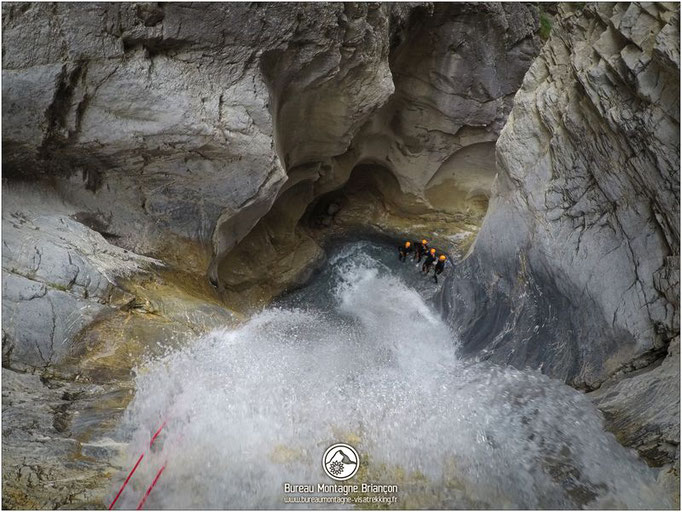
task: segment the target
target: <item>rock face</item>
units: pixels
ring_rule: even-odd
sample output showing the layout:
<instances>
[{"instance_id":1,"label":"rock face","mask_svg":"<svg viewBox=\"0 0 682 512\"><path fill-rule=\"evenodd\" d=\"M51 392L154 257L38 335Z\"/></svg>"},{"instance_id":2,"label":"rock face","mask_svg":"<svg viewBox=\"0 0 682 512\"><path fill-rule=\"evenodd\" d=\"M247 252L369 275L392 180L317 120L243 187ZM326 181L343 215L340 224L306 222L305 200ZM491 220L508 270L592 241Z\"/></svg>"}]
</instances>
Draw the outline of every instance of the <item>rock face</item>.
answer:
<instances>
[{"instance_id":1,"label":"rock face","mask_svg":"<svg viewBox=\"0 0 682 512\"><path fill-rule=\"evenodd\" d=\"M421 9L411 17L407 26L396 36L401 42L390 57L396 91L388 102L358 135L353 145L359 160L381 163L394 173L404 191L421 197L432 184L451 180L464 197L468 192L466 180L456 173L466 172L461 164L473 147L478 149L477 170L479 179L485 183L477 193L488 196L494 172L494 144L511 109L513 98L530 63L537 54L537 13L531 7L506 4L434 4L432 13Z\"/></svg>"},{"instance_id":2,"label":"rock face","mask_svg":"<svg viewBox=\"0 0 682 512\"><path fill-rule=\"evenodd\" d=\"M230 323L234 319L224 306L206 295L195 297L181 289L163 284L164 267L158 260L141 256L110 243L113 238L87 214L57 196L52 189L35 184L3 184L2 372L3 450L4 504L9 508L57 508L75 503L88 507L99 507L108 490L109 480L118 470L116 456L125 445L112 438L119 417L129 397L131 369L140 363L144 353L153 353L155 345L168 346L179 340L196 337L197 332Z\"/></svg>"},{"instance_id":3,"label":"rock face","mask_svg":"<svg viewBox=\"0 0 682 512\"><path fill-rule=\"evenodd\" d=\"M679 396L680 356L679 338L675 338L669 345L667 356L654 368L649 367L623 375L618 375L604 383L600 388L590 394L597 405L604 413L607 423L625 445L636 446L648 461L657 466L676 461L679 469L679 421L680 407L677 398Z\"/></svg>"},{"instance_id":4,"label":"rock face","mask_svg":"<svg viewBox=\"0 0 682 512\"><path fill-rule=\"evenodd\" d=\"M102 430L112 429L120 414L112 410L113 401L119 407L125 404L125 394L110 385L83 385L76 383L59 383L31 373L22 373L2 368L3 446L3 502L8 509L100 508L109 489L107 483L118 470L111 462L117 452L125 447L124 443L101 435Z\"/></svg>"},{"instance_id":5,"label":"rock face","mask_svg":"<svg viewBox=\"0 0 682 512\"><path fill-rule=\"evenodd\" d=\"M268 209L287 177L275 147L280 145L288 168L309 157L305 151L343 152L353 131L393 90L387 63L389 20L387 8L378 5L367 7L306 5L291 8L269 3L250 6L170 4L89 4L85 6L25 4L5 5L3 15L4 165L14 176L59 175L58 187L72 199L98 213L110 232L120 235L130 248L148 251L172 235L210 243L215 230L219 234L218 251L226 250L243 237ZM290 122L297 128L277 135L273 116L286 127ZM293 123L306 111L305 123ZM289 112L296 112L299 117L289 120Z\"/></svg>"},{"instance_id":6,"label":"rock face","mask_svg":"<svg viewBox=\"0 0 682 512\"><path fill-rule=\"evenodd\" d=\"M470 257L456 271L443 300L448 317L461 334L465 352L520 367L533 367L585 390L596 389L609 378L608 387L593 394L613 430L655 465L674 461L679 440L679 355L670 342L679 335L679 5L659 4L572 4L561 7L553 33L526 75L508 121L497 143L498 176L489 210Z\"/></svg>"},{"instance_id":7,"label":"rock face","mask_svg":"<svg viewBox=\"0 0 682 512\"><path fill-rule=\"evenodd\" d=\"M111 244L100 234L77 220L78 214L73 208L50 195L47 191L19 186L5 186L6 199L3 205L3 290L2 294L3 332L3 366L16 369L43 368L62 362L74 349L72 342L80 330L98 317L111 311L117 289L114 283L116 278L142 271L160 262L131 253Z\"/></svg>"},{"instance_id":8,"label":"rock face","mask_svg":"<svg viewBox=\"0 0 682 512\"><path fill-rule=\"evenodd\" d=\"M512 97L537 50L537 12L527 5L316 4L287 6L256 4L250 6L170 4L90 4L86 6L6 4L3 13L3 124L3 162L8 176L20 179L48 177L63 197L94 216L107 232L117 236L117 244L140 253L159 255L180 240L195 241L214 254L207 274L223 290L240 291L246 284L235 281L233 263L223 261L231 249L246 236L280 196L293 205L287 215L295 224L315 197L343 185L356 165L375 160L396 175L403 190L427 201L425 190L439 184L434 203L460 210L472 207L480 214L492 180L493 145L511 107ZM314 260L319 253L303 235L288 236L287 248ZM472 160L487 172L457 171L457 162ZM457 201L448 202L443 183L452 185ZM295 228L287 223L264 231L290 232Z\"/></svg>"},{"instance_id":9,"label":"rock face","mask_svg":"<svg viewBox=\"0 0 682 512\"><path fill-rule=\"evenodd\" d=\"M288 95L276 92L285 89L277 81L273 87L278 103L276 126L286 127L287 135L280 137L278 145L289 178L270 212L234 252L222 256L220 240L210 272L213 279L229 297L255 289L258 296L265 297L293 283L303 282L310 274L310 262L320 262L323 254L315 240L298 224L307 212L318 207L319 199L343 186L354 173L374 173L379 181L386 172L396 180L399 191L387 199L356 205L351 201L340 203L344 210L365 209L363 223L378 225L376 215L387 217L381 203L389 201L412 216L427 214L431 219L443 210L451 223L478 225L487 207L487 199L494 174L494 143L510 110L513 96L538 49L536 9L525 4L439 4L418 6L405 17L392 12L391 30L372 29L371 40L374 58L362 57L376 73L372 87L380 87L372 97L376 107L371 113L362 97L346 84L359 80L365 89L368 81L355 69L334 79L334 95L308 78L310 69L291 64L292 57L277 57L285 77L297 85L294 108L286 103ZM363 115L363 122L351 122L347 114L353 110ZM332 124L339 133L329 133L328 121L337 119L340 111L344 115ZM253 276L248 267L262 268L262 275ZM410 233L395 225L392 234Z\"/></svg>"},{"instance_id":10,"label":"rock face","mask_svg":"<svg viewBox=\"0 0 682 512\"><path fill-rule=\"evenodd\" d=\"M351 175L378 168L387 178L371 198L378 213L385 198L398 210L426 213L443 224L442 208L476 226L485 211L492 176L493 147L524 74L538 50L536 9L530 5L330 4L7 4L3 4L3 244L3 412L3 470L8 507L66 506L73 502L101 505L101 485L116 468L117 443L110 431L126 401L131 368L159 346L174 345L207 329L236 319L219 301L211 284L237 309L252 298L265 297L307 277L324 252L301 225L320 198L344 185ZM350 225L365 220L356 203L337 215ZM64 475L64 485L49 487L55 475ZM395 217L383 216L376 226L390 225ZM40 443L54 440L52 452Z\"/></svg>"}]
</instances>

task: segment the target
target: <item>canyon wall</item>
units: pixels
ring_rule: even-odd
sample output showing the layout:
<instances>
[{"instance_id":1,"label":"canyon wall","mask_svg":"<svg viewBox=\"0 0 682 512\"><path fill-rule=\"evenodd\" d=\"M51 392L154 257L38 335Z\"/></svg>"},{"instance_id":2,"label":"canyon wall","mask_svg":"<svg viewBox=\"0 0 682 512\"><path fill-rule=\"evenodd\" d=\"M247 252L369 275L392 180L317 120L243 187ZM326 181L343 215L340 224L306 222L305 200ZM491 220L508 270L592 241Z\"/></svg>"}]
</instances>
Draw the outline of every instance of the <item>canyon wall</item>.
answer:
<instances>
[{"instance_id":1,"label":"canyon wall","mask_svg":"<svg viewBox=\"0 0 682 512\"><path fill-rule=\"evenodd\" d=\"M512 107L513 96L539 48L537 9L525 4L425 4L414 7L406 18L394 22L387 45L378 46L383 60L376 70L386 74L388 95L378 94L381 105L350 131L330 134L330 127L340 127L335 113L358 99L351 87L348 98L333 96L315 82L309 83L309 68L285 65L287 73L275 72L302 86L293 91L272 83L277 102L276 128L286 132L277 143L289 177L270 212L233 251L231 222L218 226L214 237L215 253L208 273L230 303L248 297L265 300L287 287L305 282L324 255L319 240L325 232L310 233L301 222L308 208L316 206L321 197L342 187L353 173L378 181L379 195L346 196L347 201L331 201L332 215L323 215L325 225L370 229L395 236L427 236L444 248L457 250L448 237L462 228L476 230L487 208L487 199L494 175L494 143ZM263 64L271 75L273 65L268 59ZM279 58L277 67L289 62L291 57ZM411 225L421 224L420 233L414 234ZM346 89L344 83L334 85L336 91ZM324 126L305 131L317 122ZM363 105L354 105L365 113Z\"/></svg>"},{"instance_id":2,"label":"canyon wall","mask_svg":"<svg viewBox=\"0 0 682 512\"><path fill-rule=\"evenodd\" d=\"M318 198L343 186L350 176L381 167L380 193L391 195L394 205L430 214L444 230L448 221L438 213L446 208L476 224L484 214L493 174L495 141L511 108L514 94L538 50L536 8L525 4L345 4L3 3L3 447L4 503L11 507L62 507L73 503L101 506L111 475L122 469L116 457L122 445L111 434L130 395L131 370L148 356L183 343L208 329L240 321L239 310L257 294L249 291L265 282L269 287L263 298L305 279L324 252L300 227L301 220ZM368 205L351 205L347 217L366 224L387 213L381 196Z\"/></svg>"},{"instance_id":3,"label":"canyon wall","mask_svg":"<svg viewBox=\"0 0 682 512\"><path fill-rule=\"evenodd\" d=\"M387 64L390 19L401 17L408 7L321 5L283 7L271 3L245 6L184 4L6 4L3 13L3 75L4 121L3 154L6 176L20 178L51 176L62 194L98 214L99 220L133 250L149 251L173 236L210 243L217 223L230 223L233 245L268 210L287 177L285 169L308 155L287 146L313 148L318 152L343 152L355 128L394 91ZM278 134L274 124L287 127L289 109L311 112L307 119ZM281 155L294 163L281 163L277 146L286 146Z\"/></svg>"},{"instance_id":4,"label":"canyon wall","mask_svg":"<svg viewBox=\"0 0 682 512\"><path fill-rule=\"evenodd\" d=\"M117 277L142 270L129 262L144 254L144 266L163 265L207 279L236 309L249 302L247 291L266 282L265 298L305 279L324 255L318 244L297 227L307 208L320 196L343 185L359 164L377 163L399 180L394 203L406 203L424 213L450 209L475 225L484 213L493 174L493 145L511 108L513 96L538 49L536 10L526 4L315 4L284 7L276 4L233 5L221 4L6 4L3 8L3 165L6 182L27 184L7 191L17 198L2 213L8 224L3 268L8 278L4 295L7 315L5 355L23 360L30 351L29 364L50 364L55 338L63 342L63 353L81 328L104 313ZM53 286L46 296L58 295L84 314L78 321L58 326L62 303L42 298L35 326L27 330L18 309L34 296L26 279ZM32 220L37 215L60 220L89 241L79 245L73 236L50 241L51 229L8 219L22 215ZM104 273L93 252L115 254ZM22 214L21 193L40 181L40 191L28 197ZM81 289L79 279L101 282L103 289Z\"/></svg>"},{"instance_id":5,"label":"canyon wall","mask_svg":"<svg viewBox=\"0 0 682 512\"><path fill-rule=\"evenodd\" d=\"M674 4L561 5L552 34L539 55L537 7L525 4L172 4L3 4L3 9L3 376L3 407L8 414L3 469L17 475L6 492L15 505L63 506L73 501L99 503L98 479L107 472L118 446L88 432L75 418L88 416L104 394L122 391L143 350L171 337L188 337L239 318L231 310L304 281L324 256L318 242L302 225L319 205L324 223L366 225L410 236L417 223L422 235L447 241L452 225L463 222L474 232L487 215L473 250L451 275L442 295L443 308L469 356L537 369L589 392L622 442L638 449L655 466L679 460L679 6ZM342 187L353 175L355 204L317 203ZM66 475L57 489L45 487L57 475ZM78 462L65 468L65 454ZM43 449L46 437L58 448ZM380 196L367 195L369 182Z\"/></svg>"},{"instance_id":6,"label":"canyon wall","mask_svg":"<svg viewBox=\"0 0 682 512\"><path fill-rule=\"evenodd\" d=\"M332 4L283 7L272 3L246 6L175 4L89 4L81 6L7 3L3 11L3 124L3 160L6 178L21 180L46 179L73 207L87 213L89 225L116 238L116 246L182 263L187 249L211 254L209 269L201 268L222 291L242 289L225 257L271 208L276 198L302 182L308 182L290 194L301 199L290 218L295 223L312 199L345 183L356 164L377 161L397 176L403 189L429 207L428 196L437 208L472 209L482 216L493 175L493 145L511 107L512 98L537 50L537 12L527 5L492 4ZM299 248L306 258L319 258L321 253L302 236L285 236L292 226L277 227L288 253ZM458 161L470 162L457 177Z\"/></svg>"},{"instance_id":7,"label":"canyon wall","mask_svg":"<svg viewBox=\"0 0 682 512\"><path fill-rule=\"evenodd\" d=\"M496 145L498 172L490 207L470 256L456 270L442 299L450 322L460 332L465 352L484 359L537 369L589 392L622 442L637 448L655 466L679 460L679 4L611 4L562 4L550 38L529 70L514 102L514 107Z\"/></svg>"}]
</instances>

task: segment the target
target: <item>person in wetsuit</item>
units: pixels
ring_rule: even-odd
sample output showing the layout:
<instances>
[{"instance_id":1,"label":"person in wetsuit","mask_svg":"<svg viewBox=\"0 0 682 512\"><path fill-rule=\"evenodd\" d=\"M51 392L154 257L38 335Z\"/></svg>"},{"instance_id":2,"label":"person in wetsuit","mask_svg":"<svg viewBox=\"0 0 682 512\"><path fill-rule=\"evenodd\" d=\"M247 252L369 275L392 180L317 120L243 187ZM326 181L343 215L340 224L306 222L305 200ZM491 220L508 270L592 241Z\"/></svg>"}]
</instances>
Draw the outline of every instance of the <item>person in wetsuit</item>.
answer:
<instances>
[{"instance_id":1,"label":"person in wetsuit","mask_svg":"<svg viewBox=\"0 0 682 512\"><path fill-rule=\"evenodd\" d=\"M447 259L445 255L441 254L439 257L434 269L434 273L433 277L435 283L438 283L437 276L443 272L445 266L446 260Z\"/></svg>"},{"instance_id":2,"label":"person in wetsuit","mask_svg":"<svg viewBox=\"0 0 682 512\"><path fill-rule=\"evenodd\" d=\"M436 260L436 254L435 256L436 251L433 247L432 249L430 249L426 256L425 260L422 266L422 271L423 273L428 275L429 271L430 271L431 267Z\"/></svg>"},{"instance_id":3,"label":"person in wetsuit","mask_svg":"<svg viewBox=\"0 0 682 512\"><path fill-rule=\"evenodd\" d=\"M410 241L406 241L404 244L398 247L399 255L399 260L403 262L406 261L407 254L413 251L412 245Z\"/></svg>"},{"instance_id":4,"label":"person in wetsuit","mask_svg":"<svg viewBox=\"0 0 682 512\"><path fill-rule=\"evenodd\" d=\"M424 255L428 250L428 244L427 240L424 239L420 241L422 242L415 242L415 254L414 259L419 263Z\"/></svg>"}]
</instances>

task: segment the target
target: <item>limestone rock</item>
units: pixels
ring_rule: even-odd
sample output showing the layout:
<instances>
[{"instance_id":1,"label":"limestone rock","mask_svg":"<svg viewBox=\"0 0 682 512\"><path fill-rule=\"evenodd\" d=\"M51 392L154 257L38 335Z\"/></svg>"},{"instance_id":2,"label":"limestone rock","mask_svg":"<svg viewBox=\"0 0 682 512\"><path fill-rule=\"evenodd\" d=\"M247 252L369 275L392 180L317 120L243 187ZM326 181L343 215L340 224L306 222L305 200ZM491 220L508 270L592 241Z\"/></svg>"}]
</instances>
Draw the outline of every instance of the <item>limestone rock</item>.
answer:
<instances>
[{"instance_id":1,"label":"limestone rock","mask_svg":"<svg viewBox=\"0 0 682 512\"><path fill-rule=\"evenodd\" d=\"M177 286L163 273L168 271L159 261L133 253L109 242L117 238L106 230L106 225L96 216L81 211L48 188L5 183L3 207L2 315L3 367L3 503L12 508L102 507L113 475L122 470L119 450L127 445L115 438L117 422L130 396L131 370L140 363L143 355L152 356L195 337L200 332L230 324L235 316L219 302L201 294L200 286L191 294L185 275L177 278L184 287Z\"/></svg>"},{"instance_id":2,"label":"limestone rock","mask_svg":"<svg viewBox=\"0 0 682 512\"><path fill-rule=\"evenodd\" d=\"M45 379L33 374L16 372L3 367L2 371L3 449L3 502L5 507L15 509L50 509L79 507L92 508L102 507L105 495L108 491L108 481L120 468L116 459L126 445L114 437L114 424L120 416L120 410L105 410L102 405L118 401L120 393L112 392L112 386L96 386Z\"/></svg>"},{"instance_id":3,"label":"limestone rock","mask_svg":"<svg viewBox=\"0 0 682 512\"><path fill-rule=\"evenodd\" d=\"M679 426L680 402L676 399L680 394L680 346L679 337L670 343L668 353L659 366L638 371L615 377L590 394L595 403L603 412L609 429L615 432L623 444L637 447L640 453L653 465L660 466L679 457L680 430Z\"/></svg>"},{"instance_id":4,"label":"limestone rock","mask_svg":"<svg viewBox=\"0 0 682 512\"><path fill-rule=\"evenodd\" d=\"M15 368L44 367L60 362L74 351L73 342L78 332L100 315L112 309L107 303L115 288L116 279L142 270L159 263L152 259L140 256L111 244L98 232L77 221L78 214L73 206L60 201L49 192L41 189L5 185L6 199L3 203L3 248L2 261L3 365Z\"/></svg>"},{"instance_id":5,"label":"limestone rock","mask_svg":"<svg viewBox=\"0 0 682 512\"><path fill-rule=\"evenodd\" d=\"M521 367L533 367L580 388L593 389L617 373L626 379L600 400L614 429L638 423L637 433L625 431L621 438L646 452L651 432L662 432L661 439L668 439L672 428L679 432L679 392L659 372L676 373L680 369L654 370L647 376L647 367L655 367L679 332L679 79L679 4L562 4L551 36L529 70L496 146L498 174L489 211L473 250L450 281L443 301L450 323L460 332L465 353ZM640 396L657 397L660 413L645 419L646 411L627 412L626 388ZM653 458L659 463L675 459L669 451L657 451ZM641 375L627 377L627 373L641 369ZM661 385L663 396L655 394Z\"/></svg>"},{"instance_id":6,"label":"limestone rock","mask_svg":"<svg viewBox=\"0 0 682 512\"><path fill-rule=\"evenodd\" d=\"M160 256L170 240L187 239L212 247L214 258L205 271L214 284L232 285L218 270L229 251L244 238L285 192L304 180L315 184L311 200L344 184L355 165L377 159L397 176L404 190L426 199L425 189L457 181L457 201L447 202L448 194L432 194L436 203L464 209L472 198L486 197L492 177L492 146L511 107L511 99L537 50L537 12L531 5L329 4L255 5L125 4L7 4L3 8L3 99L3 161L6 176L17 178L47 178L77 208L104 220L117 245L140 253ZM455 176L458 161L474 161L464 176ZM482 167L488 171L477 176L473 169ZM473 155L459 150L474 147Z\"/></svg>"},{"instance_id":7,"label":"limestone rock","mask_svg":"<svg viewBox=\"0 0 682 512\"><path fill-rule=\"evenodd\" d=\"M296 64L302 57L297 54L277 54L275 75L289 80L297 89L291 100L275 94L280 114L273 119L279 133L286 126L286 134L278 139L289 178L269 212L231 255L217 249L210 272L213 281L234 301L250 287L255 287L260 298L300 283L310 274L310 266L320 263L321 251L298 224L323 198L345 186L353 174L385 170L395 178L398 191L390 200L408 211L428 211L438 217L438 208L456 216L480 219L487 206L487 199L494 174L494 143L511 108L512 98L538 49L536 8L527 4L501 6L501 4L425 4L407 9L408 15L393 12L394 21L388 26L372 5L352 9L350 27L342 35L357 44L356 38L364 31L365 44L350 54L362 63L329 85L317 79L317 67L302 68ZM376 223L371 205L359 204L358 209L366 208L365 224ZM227 221L219 230L236 233L235 223ZM373 68L372 90L364 65ZM333 229L330 217L317 223ZM353 107L362 117L348 117ZM394 226L393 232L405 232L405 226ZM223 247L216 236L213 245ZM260 269L260 277L249 268ZM266 69L270 69L271 61L265 60ZM301 107L312 96L308 106Z\"/></svg>"},{"instance_id":8,"label":"limestone rock","mask_svg":"<svg viewBox=\"0 0 682 512\"><path fill-rule=\"evenodd\" d=\"M538 51L538 42L535 34L538 22L535 8L526 4L446 4L434 4L432 13L423 8L415 11L399 35L402 40L390 57L396 91L370 124L363 129L354 142L360 159L382 163L396 175L404 191L423 197L427 189L451 180L468 192L460 162L463 153L477 148L481 154L475 169L485 184L476 193L487 195L494 175L494 144L511 109L513 98L520 85L524 75Z\"/></svg>"},{"instance_id":9,"label":"limestone rock","mask_svg":"<svg viewBox=\"0 0 682 512\"><path fill-rule=\"evenodd\" d=\"M344 153L356 129L394 91L387 60L391 20L401 18L410 8L377 4L292 5L166 4L101 4L75 5L8 4L3 7L3 81L4 167L10 176L50 176L62 193L85 211L98 212L109 221L109 230L128 248L149 254L170 234L214 245L219 259L246 234L269 209L287 177L285 169L312 158Z\"/></svg>"}]
</instances>

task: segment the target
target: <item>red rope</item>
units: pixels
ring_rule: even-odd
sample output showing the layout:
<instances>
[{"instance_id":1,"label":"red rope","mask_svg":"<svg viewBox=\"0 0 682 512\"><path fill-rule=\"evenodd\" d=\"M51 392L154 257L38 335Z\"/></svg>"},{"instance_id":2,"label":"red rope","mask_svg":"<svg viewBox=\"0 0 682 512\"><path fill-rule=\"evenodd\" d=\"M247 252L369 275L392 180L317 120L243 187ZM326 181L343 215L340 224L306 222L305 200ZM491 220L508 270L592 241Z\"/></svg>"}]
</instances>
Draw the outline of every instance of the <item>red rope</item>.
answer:
<instances>
[{"instance_id":1,"label":"red rope","mask_svg":"<svg viewBox=\"0 0 682 512\"><path fill-rule=\"evenodd\" d=\"M146 452L141 454L136 463L128 475L108 509L112 510L115 504L119 498L123 491L126 486L141 462ZM166 424L166 419L152 437L150 441L149 447L150 449L157 438ZM156 483L156 479L152 485L152 487ZM142 502L143 505L146 495ZM158 480L158 474L157 477Z\"/></svg>"},{"instance_id":2,"label":"red rope","mask_svg":"<svg viewBox=\"0 0 682 512\"><path fill-rule=\"evenodd\" d=\"M136 510L140 510L143 506L149 495L156 484L165 468L165 462L164 464L158 472L155 478L152 483L147 490L144 496L139 503Z\"/></svg>"},{"instance_id":3,"label":"red rope","mask_svg":"<svg viewBox=\"0 0 682 512\"><path fill-rule=\"evenodd\" d=\"M109 510L112 510L115 504L118 499L134 473L142 460L144 456L144 452L139 458L134 466L128 475L126 479L112 502L109 507Z\"/></svg>"},{"instance_id":4,"label":"red rope","mask_svg":"<svg viewBox=\"0 0 682 512\"><path fill-rule=\"evenodd\" d=\"M153 436L150 441L150 448L151 448L154 442L166 424L166 420L164 420L164 421L162 424Z\"/></svg>"}]
</instances>

